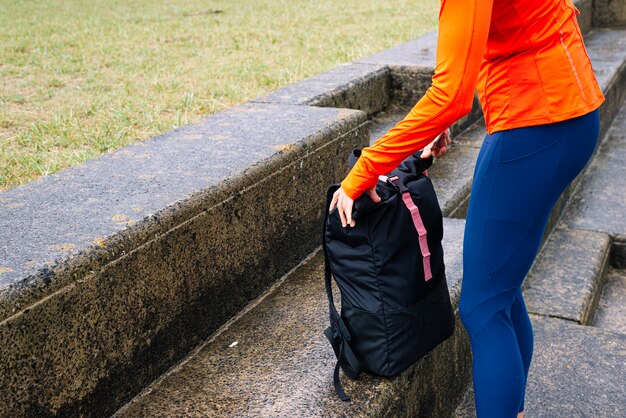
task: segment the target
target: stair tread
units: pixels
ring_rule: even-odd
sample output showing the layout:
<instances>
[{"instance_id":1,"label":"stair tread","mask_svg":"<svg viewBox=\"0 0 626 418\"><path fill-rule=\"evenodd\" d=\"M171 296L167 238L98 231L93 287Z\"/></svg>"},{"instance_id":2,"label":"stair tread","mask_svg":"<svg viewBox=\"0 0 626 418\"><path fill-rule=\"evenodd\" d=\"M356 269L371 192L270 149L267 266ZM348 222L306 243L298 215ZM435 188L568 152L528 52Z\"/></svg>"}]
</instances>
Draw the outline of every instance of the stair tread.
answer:
<instances>
[{"instance_id":1,"label":"stair tread","mask_svg":"<svg viewBox=\"0 0 626 418\"><path fill-rule=\"evenodd\" d=\"M564 417L626 417L626 386L623 382L626 378L626 335L594 327L579 325L567 320L531 315L534 337L533 359L530 367L525 398L525 416L541 418ZM470 388L455 414L456 418L476 418L473 389Z\"/></svg>"},{"instance_id":2,"label":"stair tread","mask_svg":"<svg viewBox=\"0 0 626 418\"><path fill-rule=\"evenodd\" d=\"M553 230L534 263L523 284L523 291L527 309L531 313L557 317L572 320L582 324L587 323L593 315L594 305L597 301L597 294L601 289L603 274L606 270L611 243L608 235L602 233L558 227Z\"/></svg>"}]
</instances>

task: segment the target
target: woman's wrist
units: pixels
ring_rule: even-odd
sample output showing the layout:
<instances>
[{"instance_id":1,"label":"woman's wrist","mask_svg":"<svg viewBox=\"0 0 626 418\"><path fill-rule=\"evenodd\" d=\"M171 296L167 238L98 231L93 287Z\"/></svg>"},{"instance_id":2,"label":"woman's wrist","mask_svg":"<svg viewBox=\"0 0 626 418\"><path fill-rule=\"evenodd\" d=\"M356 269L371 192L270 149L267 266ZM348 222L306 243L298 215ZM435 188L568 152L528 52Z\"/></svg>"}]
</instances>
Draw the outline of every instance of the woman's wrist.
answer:
<instances>
[{"instance_id":1,"label":"woman's wrist","mask_svg":"<svg viewBox=\"0 0 626 418\"><path fill-rule=\"evenodd\" d=\"M354 200L355 200L364 192L362 191L357 190L359 189L353 187L353 185L349 182L348 177L341 182L341 187L344 191L347 196Z\"/></svg>"}]
</instances>

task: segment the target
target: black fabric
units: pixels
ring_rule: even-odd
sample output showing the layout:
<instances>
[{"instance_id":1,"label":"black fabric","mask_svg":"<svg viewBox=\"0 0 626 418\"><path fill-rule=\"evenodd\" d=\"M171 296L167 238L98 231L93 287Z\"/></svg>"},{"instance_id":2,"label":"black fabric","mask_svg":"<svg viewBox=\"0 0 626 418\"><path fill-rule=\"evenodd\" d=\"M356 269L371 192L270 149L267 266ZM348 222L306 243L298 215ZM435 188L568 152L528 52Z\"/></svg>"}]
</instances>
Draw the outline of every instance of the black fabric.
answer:
<instances>
[{"instance_id":1,"label":"black fabric","mask_svg":"<svg viewBox=\"0 0 626 418\"><path fill-rule=\"evenodd\" d=\"M353 216L357 226L343 228L337 211L328 212L328 207L339 184L332 185L328 191L323 237L323 247L325 255L325 283L329 305L330 327L324 332L332 345L338 360L334 378L335 389L342 400L349 399L341 387L339 379L339 366L349 378L356 378L363 371L387 377L395 377L454 333L454 317L446 281L442 247L443 229L442 215L431 180L423 173L432 163L432 158L422 159L418 153L408 158L388 176L398 176L398 181L378 182L376 189L382 201L376 204L365 194L354 201ZM406 187L418 209L426 229L433 278L425 281L423 263L417 234L409 211L402 200L401 193ZM333 276L341 294L341 314L334 306L330 277ZM357 149L350 157L350 164L354 163L360 154Z\"/></svg>"}]
</instances>

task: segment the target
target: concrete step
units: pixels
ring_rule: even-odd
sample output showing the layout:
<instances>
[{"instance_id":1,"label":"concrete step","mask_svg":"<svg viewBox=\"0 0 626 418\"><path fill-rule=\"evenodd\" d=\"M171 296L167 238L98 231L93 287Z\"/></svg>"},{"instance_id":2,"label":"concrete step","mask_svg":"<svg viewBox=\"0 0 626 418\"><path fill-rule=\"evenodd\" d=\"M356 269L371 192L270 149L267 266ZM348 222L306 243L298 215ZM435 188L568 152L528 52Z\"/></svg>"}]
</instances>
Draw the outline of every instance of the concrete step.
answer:
<instances>
[{"instance_id":1,"label":"concrete step","mask_svg":"<svg viewBox=\"0 0 626 418\"><path fill-rule=\"evenodd\" d=\"M590 231L570 229L559 226L553 230L534 263L523 284L523 289L527 310L532 313L567 319L583 324L588 324L592 322L601 291L606 278L606 272L608 267L611 242L608 234Z\"/></svg>"},{"instance_id":2,"label":"concrete step","mask_svg":"<svg viewBox=\"0 0 626 418\"><path fill-rule=\"evenodd\" d=\"M608 234L616 241L620 243L626 242L626 218L624 205L626 201L626 188L623 183L626 178L626 101L621 108L609 130L608 135L598 149L595 156L589 165L585 175L569 202L563 214L562 222L570 228L596 231ZM617 249L622 247L617 245Z\"/></svg>"},{"instance_id":3,"label":"concrete step","mask_svg":"<svg viewBox=\"0 0 626 418\"><path fill-rule=\"evenodd\" d=\"M602 328L624 334L626 334L626 270L622 269L610 268L607 276L607 281L603 289L594 319L593 325Z\"/></svg>"},{"instance_id":4,"label":"concrete step","mask_svg":"<svg viewBox=\"0 0 626 418\"><path fill-rule=\"evenodd\" d=\"M530 315L534 333L534 351L529 373L525 397L525 416L541 418L568 417L589 417L620 418L626 416L626 387L624 383L626 376L626 335L622 333L576 324L570 321L542 316ZM471 386L464 399L455 412L455 418L476 418L473 390Z\"/></svg>"},{"instance_id":5,"label":"concrete step","mask_svg":"<svg viewBox=\"0 0 626 418\"><path fill-rule=\"evenodd\" d=\"M345 389L353 398L349 403L340 401L334 392L332 381L335 356L323 333L328 321L328 310L323 281L323 256L318 252L287 276L264 298L256 302L184 361L165 375L117 413L116 417L172 416L292 416L297 417L330 416L445 416L451 413L467 383L469 368L469 341L459 321L453 336L395 379L387 379L365 375L357 381L352 381L341 374ZM445 220L444 247L449 285L455 309L460 291L462 239L464 220Z\"/></svg>"}]
</instances>

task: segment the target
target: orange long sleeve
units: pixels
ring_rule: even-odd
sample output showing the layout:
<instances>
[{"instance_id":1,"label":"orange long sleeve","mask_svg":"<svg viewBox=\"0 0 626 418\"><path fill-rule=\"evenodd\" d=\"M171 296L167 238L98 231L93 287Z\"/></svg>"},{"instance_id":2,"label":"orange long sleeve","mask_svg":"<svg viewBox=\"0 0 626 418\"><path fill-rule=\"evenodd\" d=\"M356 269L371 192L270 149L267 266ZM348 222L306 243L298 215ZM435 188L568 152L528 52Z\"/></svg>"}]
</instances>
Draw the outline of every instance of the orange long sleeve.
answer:
<instances>
[{"instance_id":1,"label":"orange long sleeve","mask_svg":"<svg viewBox=\"0 0 626 418\"><path fill-rule=\"evenodd\" d=\"M375 187L379 174L385 174L396 168L401 161L433 141L435 137L447 128L455 121L470 111L477 83L478 75L489 33L493 0L442 0L439 16L439 29L436 65L431 87L406 116L371 146L363 149L359 159L341 185L348 196L356 200L364 191Z\"/></svg>"}]
</instances>

